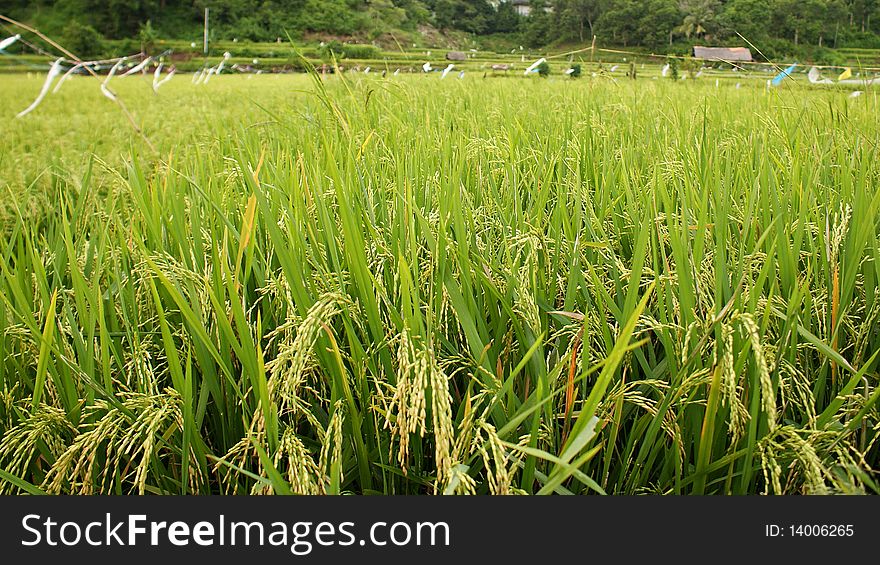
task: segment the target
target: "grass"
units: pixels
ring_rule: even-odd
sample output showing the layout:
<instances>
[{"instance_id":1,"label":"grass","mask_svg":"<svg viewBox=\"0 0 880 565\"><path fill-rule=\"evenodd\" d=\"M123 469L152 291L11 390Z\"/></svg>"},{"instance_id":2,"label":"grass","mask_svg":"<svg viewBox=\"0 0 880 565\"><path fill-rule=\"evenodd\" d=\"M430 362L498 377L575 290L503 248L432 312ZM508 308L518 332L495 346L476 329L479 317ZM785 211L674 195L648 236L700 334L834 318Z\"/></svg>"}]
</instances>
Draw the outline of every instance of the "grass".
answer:
<instances>
[{"instance_id":1,"label":"grass","mask_svg":"<svg viewBox=\"0 0 880 565\"><path fill-rule=\"evenodd\" d=\"M3 234L0 240L0 491L38 493L493 493L624 494L876 493L880 426L878 371L880 288L877 98L872 92L852 100L846 91L790 85L778 90L711 82L546 80L331 77L326 80L301 76L217 77L205 88L178 76L155 96L141 79L120 79L116 87L160 151L152 155L90 79L75 78L24 120L11 119L34 96L41 79L21 76L2 80L4 149L0 156Z\"/></svg>"}]
</instances>

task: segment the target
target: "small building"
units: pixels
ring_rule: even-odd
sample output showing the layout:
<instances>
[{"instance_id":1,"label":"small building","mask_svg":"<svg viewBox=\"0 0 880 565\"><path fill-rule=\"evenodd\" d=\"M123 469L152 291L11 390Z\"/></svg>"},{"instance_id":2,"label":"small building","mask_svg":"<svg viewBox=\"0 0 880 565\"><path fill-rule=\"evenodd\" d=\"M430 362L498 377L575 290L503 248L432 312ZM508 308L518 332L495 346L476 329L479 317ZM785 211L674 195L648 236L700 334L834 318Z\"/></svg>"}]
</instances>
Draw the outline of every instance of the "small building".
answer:
<instances>
[{"instance_id":1,"label":"small building","mask_svg":"<svg viewBox=\"0 0 880 565\"><path fill-rule=\"evenodd\" d=\"M446 59L452 61L463 61L467 60L467 56L465 53L457 51L451 51L446 53Z\"/></svg>"},{"instance_id":2,"label":"small building","mask_svg":"<svg viewBox=\"0 0 880 565\"><path fill-rule=\"evenodd\" d=\"M529 16L531 11L531 6L529 0L509 0L517 14L521 16Z\"/></svg>"},{"instance_id":3,"label":"small building","mask_svg":"<svg viewBox=\"0 0 880 565\"><path fill-rule=\"evenodd\" d=\"M501 3L509 3L517 14L523 17L528 17L531 13L532 8L531 5L530 0L489 0L489 2L496 10ZM548 1L543 10L548 13L553 12L553 8Z\"/></svg>"},{"instance_id":4,"label":"small building","mask_svg":"<svg viewBox=\"0 0 880 565\"><path fill-rule=\"evenodd\" d=\"M747 62L754 61L749 49L744 47L713 47L693 46L693 56L700 59L722 61L742 61Z\"/></svg>"}]
</instances>

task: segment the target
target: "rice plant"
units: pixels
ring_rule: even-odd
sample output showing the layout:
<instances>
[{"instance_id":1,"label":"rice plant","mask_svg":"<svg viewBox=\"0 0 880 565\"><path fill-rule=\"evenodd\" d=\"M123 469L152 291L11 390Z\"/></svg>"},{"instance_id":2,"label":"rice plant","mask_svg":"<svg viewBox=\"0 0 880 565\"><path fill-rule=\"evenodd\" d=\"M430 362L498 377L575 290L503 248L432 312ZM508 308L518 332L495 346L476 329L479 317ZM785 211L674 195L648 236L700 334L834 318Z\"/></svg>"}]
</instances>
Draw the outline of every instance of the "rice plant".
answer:
<instances>
[{"instance_id":1,"label":"rice plant","mask_svg":"<svg viewBox=\"0 0 880 565\"><path fill-rule=\"evenodd\" d=\"M2 239L0 243L0 493L302 494L722 494L877 493L880 423L877 353L880 349L879 106L873 92L853 100L838 90L735 88L693 81L579 81L530 78L439 80L419 76L382 79L376 73L354 77L216 77L205 90L174 80L157 94L140 78L117 78L119 91L158 150L152 153L90 81L76 78L21 121L10 118L39 88L38 79L3 78L4 148L0 155Z\"/></svg>"}]
</instances>

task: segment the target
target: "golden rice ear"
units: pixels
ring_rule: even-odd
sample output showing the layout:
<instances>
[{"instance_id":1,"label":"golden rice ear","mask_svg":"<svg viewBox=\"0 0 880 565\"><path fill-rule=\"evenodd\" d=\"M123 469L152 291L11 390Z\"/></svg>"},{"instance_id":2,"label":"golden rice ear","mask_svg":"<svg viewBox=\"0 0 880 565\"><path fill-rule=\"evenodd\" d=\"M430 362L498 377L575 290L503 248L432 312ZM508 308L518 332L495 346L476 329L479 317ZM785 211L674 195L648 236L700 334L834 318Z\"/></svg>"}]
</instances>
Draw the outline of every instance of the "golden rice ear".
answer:
<instances>
[{"instance_id":1,"label":"golden rice ear","mask_svg":"<svg viewBox=\"0 0 880 565\"><path fill-rule=\"evenodd\" d=\"M847 467L855 469L861 465L847 452L851 449L837 447L837 435L833 432L798 429L789 425L778 427L775 433L764 437L758 443L762 471L765 478L764 494L822 494L863 492L860 481L853 476L845 473ZM830 448L846 465L827 465L818 454Z\"/></svg>"},{"instance_id":2,"label":"golden rice ear","mask_svg":"<svg viewBox=\"0 0 880 565\"><path fill-rule=\"evenodd\" d=\"M477 449L483 460L485 467L490 494L502 495L511 494L511 489L516 463L515 458L510 456L501 439L497 434L495 427L486 421L480 421L479 426L479 433L476 439L480 439Z\"/></svg>"},{"instance_id":3,"label":"golden rice ear","mask_svg":"<svg viewBox=\"0 0 880 565\"><path fill-rule=\"evenodd\" d=\"M54 459L63 453L76 433L64 410L41 403L23 420L13 427L7 428L0 440L0 468L17 477L29 477L29 466L36 464L41 467L43 463L37 463L39 452L38 442L45 445ZM0 480L0 494L14 494L19 490L11 483Z\"/></svg>"},{"instance_id":4,"label":"golden rice ear","mask_svg":"<svg viewBox=\"0 0 880 565\"><path fill-rule=\"evenodd\" d=\"M766 361L757 324L752 316L746 313L740 313L736 317L743 327L749 341L754 358L755 368L758 374L761 391L762 406L771 432L775 431L777 424L777 411L775 390L772 381L769 367Z\"/></svg>"},{"instance_id":5,"label":"golden rice ear","mask_svg":"<svg viewBox=\"0 0 880 565\"><path fill-rule=\"evenodd\" d=\"M96 418L95 423L85 427L53 464L41 486L49 493L61 493L94 494L118 491L145 494L154 458L163 459L172 456L170 448L157 442L157 438L179 434L183 428L182 400L174 389L166 389L159 394L121 393L121 406L113 406L104 401L96 401L89 414ZM188 483L194 486L202 482L201 470L196 466L191 466Z\"/></svg>"},{"instance_id":6,"label":"golden rice ear","mask_svg":"<svg viewBox=\"0 0 880 565\"><path fill-rule=\"evenodd\" d=\"M448 479L442 492L445 495L474 495L476 492L476 481L468 473L469 467L463 464L459 463L452 467Z\"/></svg>"},{"instance_id":7,"label":"golden rice ear","mask_svg":"<svg viewBox=\"0 0 880 565\"><path fill-rule=\"evenodd\" d=\"M344 479L342 461L342 449L344 438L342 427L345 413L345 403L341 400L334 406L332 415L323 436L318 465L318 469L322 478L322 487L326 489L331 483L341 484Z\"/></svg>"},{"instance_id":8,"label":"golden rice ear","mask_svg":"<svg viewBox=\"0 0 880 565\"><path fill-rule=\"evenodd\" d=\"M307 448L297 436L293 428L289 426L283 433L279 444L279 448L274 461L275 466L283 471L286 479L290 486L292 492L296 494L307 495L325 494L328 480L322 466L315 462ZM339 452L333 452L336 458L340 457ZM331 428L335 424L331 420Z\"/></svg>"},{"instance_id":9,"label":"golden rice ear","mask_svg":"<svg viewBox=\"0 0 880 565\"><path fill-rule=\"evenodd\" d=\"M307 384L307 371L315 365L313 350L324 326L329 324L333 318L341 312L340 305L350 305L350 301L345 297L337 293L327 293L318 299L301 321L289 318L285 324L277 328L266 336L271 341L277 341L278 352L276 356L265 364L269 375L268 386L270 397L281 412L293 411L302 413L309 412L302 397L303 389Z\"/></svg>"},{"instance_id":10,"label":"golden rice ear","mask_svg":"<svg viewBox=\"0 0 880 565\"><path fill-rule=\"evenodd\" d=\"M447 376L437 362L431 349L425 344L413 341L408 331L404 329L398 337L398 370L392 399L386 417L385 427L392 429L392 438L396 437L398 445L397 459L403 473L407 473L410 435L417 434L423 439L428 429L426 421L428 396L430 395L431 419L434 448L434 464L436 468L435 492L439 491L448 481L452 470L452 452L455 439L454 424Z\"/></svg>"}]
</instances>

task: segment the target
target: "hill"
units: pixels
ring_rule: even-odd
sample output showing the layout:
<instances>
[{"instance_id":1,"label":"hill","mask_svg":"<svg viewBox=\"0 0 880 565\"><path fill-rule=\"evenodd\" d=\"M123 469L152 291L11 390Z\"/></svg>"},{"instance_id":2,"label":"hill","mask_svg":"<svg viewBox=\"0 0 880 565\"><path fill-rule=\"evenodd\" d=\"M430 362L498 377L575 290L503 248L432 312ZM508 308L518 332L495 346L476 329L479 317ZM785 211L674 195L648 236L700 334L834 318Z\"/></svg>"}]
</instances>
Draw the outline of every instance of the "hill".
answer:
<instances>
[{"instance_id":1,"label":"hill","mask_svg":"<svg viewBox=\"0 0 880 565\"><path fill-rule=\"evenodd\" d=\"M211 41L259 42L285 41L288 35L299 41L346 41L395 48L401 44L420 47L468 45L500 50L513 46L542 47L570 43L587 44L594 35L605 45L679 51L695 43L741 45L752 43L769 58L791 56L835 62L827 49L880 49L880 2L865 0L283 0L0 0L0 13L26 21L55 36L96 48L101 41L130 39L149 42L161 38L201 43L206 7L209 11L209 37Z\"/></svg>"}]
</instances>

